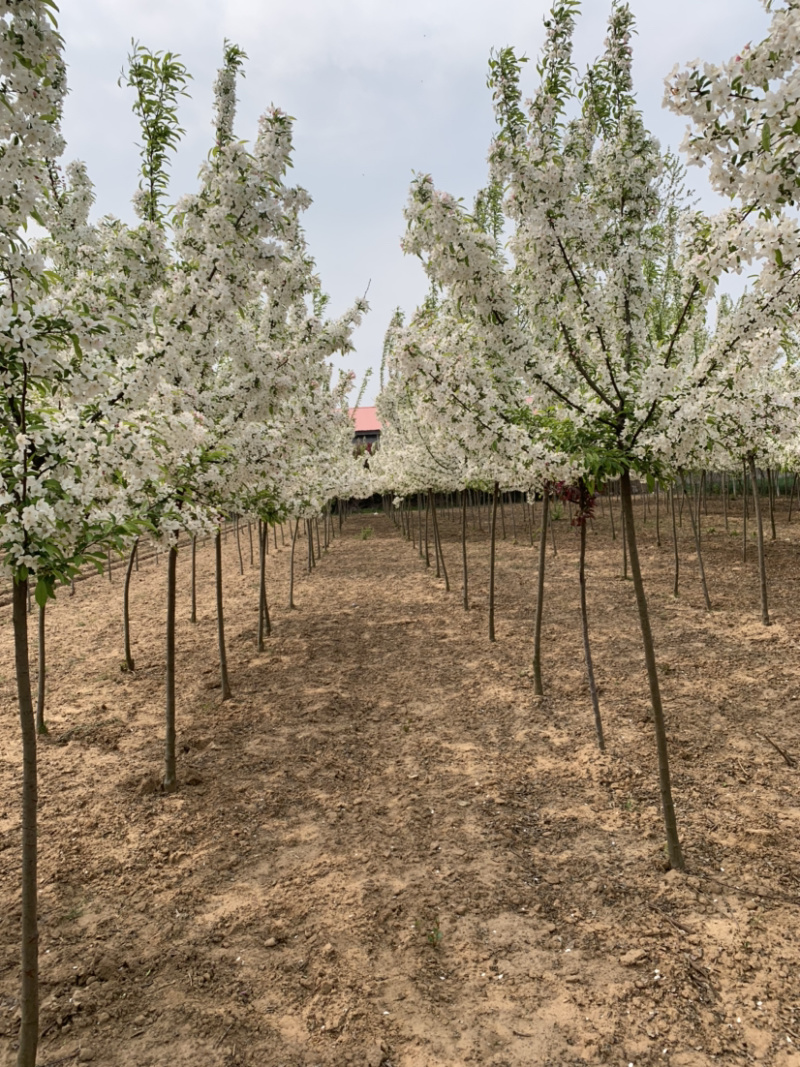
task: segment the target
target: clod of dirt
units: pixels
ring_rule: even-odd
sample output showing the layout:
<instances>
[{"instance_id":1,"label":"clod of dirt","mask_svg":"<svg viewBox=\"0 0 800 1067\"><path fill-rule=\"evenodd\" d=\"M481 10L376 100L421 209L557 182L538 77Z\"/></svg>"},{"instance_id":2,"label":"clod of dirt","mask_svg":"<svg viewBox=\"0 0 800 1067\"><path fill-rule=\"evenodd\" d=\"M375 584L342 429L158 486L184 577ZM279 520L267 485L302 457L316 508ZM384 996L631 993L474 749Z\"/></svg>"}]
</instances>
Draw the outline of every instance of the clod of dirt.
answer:
<instances>
[{"instance_id":1,"label":"clod of dirt","mask_svg":"<svg viewBox=\"0 0 800 1067\"><path fill-rule=\"evenodd\" d=\"M633 949L623 955L619 958L619 962L622 966L629 967L634 966L643 961L646 957L646 952L641 949Z\"/></svg>"}]
</instances>

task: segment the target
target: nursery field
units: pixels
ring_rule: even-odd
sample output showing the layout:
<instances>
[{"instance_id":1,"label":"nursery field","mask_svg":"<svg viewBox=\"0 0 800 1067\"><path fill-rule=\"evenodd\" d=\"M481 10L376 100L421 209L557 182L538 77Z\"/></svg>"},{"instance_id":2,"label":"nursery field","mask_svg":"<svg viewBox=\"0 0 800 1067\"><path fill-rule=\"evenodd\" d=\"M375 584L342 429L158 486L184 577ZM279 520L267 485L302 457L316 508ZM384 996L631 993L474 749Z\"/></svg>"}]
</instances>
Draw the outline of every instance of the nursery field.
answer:
<instances>
[{"instance_id":1,"label":"nursery field","mask_svg":"<svg viewBox=\"0 0 800 1067\"><path fill-rule=\"evenodd\" d=\"M289 550L272 547L267 566L273 634L257 655L258 573L246 557L241 577L234 538L224 544L231 701L220 702L211 542L198 548L198 620L189 622L189 551L181 549L178 566L178 791L161 794L165 562L144 561L133 577L130 605L135 673L122 672L121 572L81 582L49 608L48 736L40 741L40 912L42 1007L39 1065L95 1063L104 1067L344 1067L543 1067L747 1064L800 1067L800 650L800 523L778 512L777 539L766 544L773 626L761 626L755 546L742 564L739 517L704 516L704 548L713 613L705 612L686 513L681 531L681 593L672 599L672 550L664 519L659 548L651 512L640 541L670 738L675 799L688 870L667 871L646 680L632 584L621 577L621 541L612 539L607 507L590 528L587 570L591 636L608 752L598 753L582 653L577 577L578 537L565 516L555 523L556 557L548 547L543 657L545 697L533 697L530 665L537 553L521 527L498 544L497 643L487 639L488 536L469 519L471 608L462 610L457 516L440 515L451 593L384 514L354 514L311 574L297 574L294 611L287 611ZM0 1059L11 1063L18 1023L20 751L10 614L6 605L0 661Z\"/></svg>"}]
</instances>

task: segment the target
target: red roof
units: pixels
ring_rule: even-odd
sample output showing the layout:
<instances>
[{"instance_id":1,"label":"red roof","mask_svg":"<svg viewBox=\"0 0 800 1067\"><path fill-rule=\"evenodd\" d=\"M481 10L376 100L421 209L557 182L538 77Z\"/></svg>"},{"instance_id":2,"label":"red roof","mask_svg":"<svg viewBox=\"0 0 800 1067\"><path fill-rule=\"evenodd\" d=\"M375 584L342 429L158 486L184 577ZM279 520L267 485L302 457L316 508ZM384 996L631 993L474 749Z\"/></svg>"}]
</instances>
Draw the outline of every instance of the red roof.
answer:
<instances>
[{"instance_id":1,"label":"red roof","mask_svg":"<svg viewBox=\"0 0 800 1067\"><path fill-rule=\"evenodd\" d=\"M356 433L379 433L382 427L376 415L376 409L373 405L372 407L360 407L356 409L350 409L350 417L354 420Z\"/></svg>"}]
</instances>

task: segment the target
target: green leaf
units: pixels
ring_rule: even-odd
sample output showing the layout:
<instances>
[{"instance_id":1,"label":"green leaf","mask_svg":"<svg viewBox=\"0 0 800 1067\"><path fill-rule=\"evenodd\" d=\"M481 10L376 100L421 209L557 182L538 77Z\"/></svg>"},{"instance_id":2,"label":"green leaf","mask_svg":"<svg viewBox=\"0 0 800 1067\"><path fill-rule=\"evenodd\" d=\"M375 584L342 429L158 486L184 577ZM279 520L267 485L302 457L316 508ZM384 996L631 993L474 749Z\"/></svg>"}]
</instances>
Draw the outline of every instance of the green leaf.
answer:
<instances>
[{"instance_id":1,"label":"green leaf","mask_svg":"<svg viewBox=\"0 0 800 1067\"><path fill-rule=\"evenodd\" d=\"M54 595L51 582L41 576L37 581L35 592L35 599L40 608L44 608L48 599Z\"/></svg>"},{"instance_id":2,"label":"green leaf","mask_svg":"<svg viewBox=\"0 0 800 1067\"><path fill-rule=\"evenodd\" d=\"M769 123L764 123L761 136L762 147L765 152L769 152L771 143L771 133Z\"/></svg>"}]
</instances>

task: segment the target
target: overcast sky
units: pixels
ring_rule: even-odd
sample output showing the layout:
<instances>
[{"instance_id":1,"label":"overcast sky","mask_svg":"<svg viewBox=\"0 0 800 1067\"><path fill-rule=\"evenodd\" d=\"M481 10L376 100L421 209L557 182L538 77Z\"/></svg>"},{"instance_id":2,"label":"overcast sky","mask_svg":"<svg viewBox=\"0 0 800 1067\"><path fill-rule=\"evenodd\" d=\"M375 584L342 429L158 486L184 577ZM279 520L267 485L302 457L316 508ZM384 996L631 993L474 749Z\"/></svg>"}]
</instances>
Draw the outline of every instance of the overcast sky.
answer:
<instances>
[{"instance_id":1,"label":"overcast sky","mask_svg":"<svg viewBox=\"0 0 800 1067\"><path fill-rule=\"evenodd\" d=\"M111 0L61 0L60 28L65 38L70 90L65 109L66 158L84 159L97 189L96 213L134 220L129 200L138 180L137 125L131 111L131 91L116 86L133 38L149 48L178 52L194 77L180 115L186 134L173 167L172 197L195 188L198 167L212 143L211 110L212 85L226 36L247 52L246 79L240 83L237 136L252 140L259 114L272 102L296 118L294 180L308 189L314 202L304 219L309 245L336 314L369 288L370 313L355 337L357 350L343 360L361 376L369 365L376 368L365 402L375 395L383 334L396 305L411 313L424 295L427 285L420 263L401 254L402 212L413 172L431 173L437 186L470 201L486 179L486 156L493 124L486 74L490 49L510 45L535 60L542 42L545 0ZM677 148L684 133L684 121L662 110L663 80L673 66L699 57L720 62L763 35L768 21L759 0L630 0L639 28L634 50L636 86L647 123L663 142ZM602 50L609 4L604 0L584 0L576 42L576 59L582 68ZM691 169L688 182L709 210L716 207L701 170ZM525 70L524 91L532 96L536 77L532 61Z\"/></svg>"}]
</instances>

